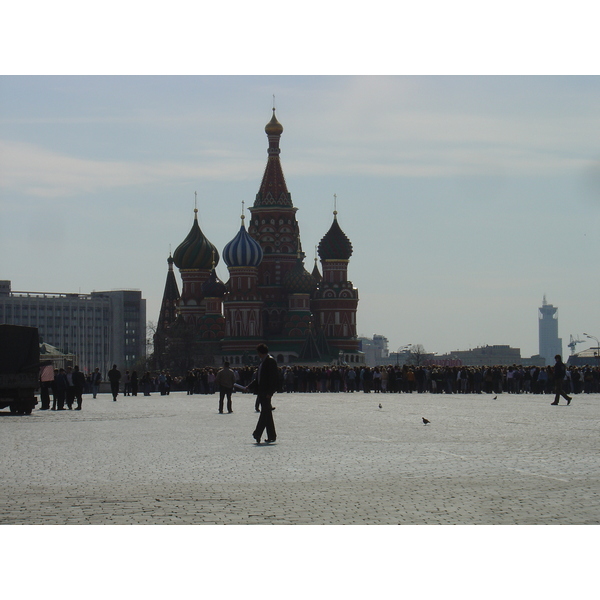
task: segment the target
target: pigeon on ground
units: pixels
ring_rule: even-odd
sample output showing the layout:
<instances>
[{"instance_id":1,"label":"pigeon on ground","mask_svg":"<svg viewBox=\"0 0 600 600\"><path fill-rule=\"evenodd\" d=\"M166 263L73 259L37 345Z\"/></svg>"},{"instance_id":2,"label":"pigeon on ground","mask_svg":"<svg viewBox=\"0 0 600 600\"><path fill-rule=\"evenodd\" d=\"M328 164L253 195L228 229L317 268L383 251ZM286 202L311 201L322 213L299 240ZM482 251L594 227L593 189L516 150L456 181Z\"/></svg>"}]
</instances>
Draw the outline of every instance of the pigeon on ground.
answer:
<instances>
[{"instance_id":1,"label":"pigeon on ground","mask_svg":"<svg viewBox=\"0 0 600 600\"><path fill-rule=\"evenodd\" d=\"M382 404L380 402L379 406L380 410L382 408Z\"/></svg>"},{"instance_id":2,"label":"pigeon on ground","mask_svg":"<svg viewBox=\"0 0 600 600\"><path fill-rule=\"evenodd\" d=\"M422 416L423 424L426 425L430 423L430 421L429 420L423 417Z\"/></svg>"},{"instance_id":3,"label":"pigeon on ground","mask_svg":"<svg viewBox=\"0 0 600 600\"><path fill-rule=\"evenodd\" d=\"M496 396L492 399L496 400L498 397Z\"/></svg>"}]
</instances>

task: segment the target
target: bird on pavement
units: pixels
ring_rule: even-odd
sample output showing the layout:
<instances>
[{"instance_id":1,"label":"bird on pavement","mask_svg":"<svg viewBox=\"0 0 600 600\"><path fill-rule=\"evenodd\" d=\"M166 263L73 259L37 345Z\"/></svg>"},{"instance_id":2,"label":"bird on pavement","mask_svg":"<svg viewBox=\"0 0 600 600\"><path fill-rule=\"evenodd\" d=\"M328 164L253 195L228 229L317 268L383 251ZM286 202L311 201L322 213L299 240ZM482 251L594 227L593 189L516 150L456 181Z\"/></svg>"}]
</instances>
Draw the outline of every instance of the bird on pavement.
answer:
<instances>
[{"instance_id":1,"label":"bird on pavement","mask_svg":"<svg viewBox=\"0 0 600 600\"><path fill-rule=\"evenodd\" d=\"M496 400L498 397L496 396L492 399Z\"/></svg>"},{"instance_id":2,"label":"bird on pavement","mask_svg":"<svg viewBox=\"0 0 600 600\"><path fill-rule=\"evenodd\" d=\"M381 409L382 409L382 405L380 402L379 407Z\"/></svg>"},{"instance_id":3,"label":"bird on pavement","mask_svg":"<svg viewBox=\"0 0 600 600\"><path fill-rule=\"evenodd\" d=\"M427 419L423 417L422 418L423 424L425 425L430 424L430 421Z\"/></svg>"}]
</instances>

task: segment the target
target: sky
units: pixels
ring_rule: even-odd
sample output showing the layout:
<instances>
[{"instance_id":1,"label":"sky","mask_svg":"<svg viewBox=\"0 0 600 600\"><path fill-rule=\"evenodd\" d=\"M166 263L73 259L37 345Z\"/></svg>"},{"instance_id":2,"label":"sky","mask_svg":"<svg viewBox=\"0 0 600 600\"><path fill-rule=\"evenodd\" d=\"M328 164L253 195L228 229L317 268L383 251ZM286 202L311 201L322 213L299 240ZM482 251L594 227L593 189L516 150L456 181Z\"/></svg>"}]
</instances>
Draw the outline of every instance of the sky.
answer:
<instances>
[{"instance_id":1,"label":"sky","mask_svg":"<svg viewBox=\"0 0 600 600\"><path fill-rule=\"evenodd\" d=\"M265 124L270 120L273 100L282 126L281 161L298 219L308 271L314 266L315 247L331 225L336 195L339 224L354 245L347 273L359 292L358 335L384 334L392 351L407 344L422 344L427 352L442 353L485 345L510 344L527 357L538 352L538 310L543 298L558 308L559 329L565 355L570 335L586 341L578 351L592 344L582 333L600 337L600 282L595 265L600 249L600 78L583 76L264 76L3 76L0 80L0 278L11 280L13 291L78 292L127 288L140 290L147 301L147 319L157 321L167 270L167 257L184 239L192 225L196 192L201 230L219 250L238 233L243 200L248 215L267 163ZM229 277L223 262L216 268L221 280Z\"/></svg>"},{"instance_id":2,"label":"sky","mask_svg":"<svg viewBox=\"0 0 600 600\"><path fill-rule=\"evenodd\" d=\"M28 26L25 39L17 27L5 28L0 65L0 279L11 279L13 291L90 293L95 290L140 289L147 302L147 320L157 321L167 272L167 257L189 233L197 193L200 227L219 251L238 233L243 201L247 216L260 184L267 157L266 125L274 102L282 126L281 161L297 215L308 271L314 266L315 247L331 225L336 195L338 220L354 247L347 273L359 292L358 335L386 335L391 352L409 344L419 344L436 354L504 343L519 348L524 358L538 353L538 310L544 298L556 307L565 356L570 335L582 340L577 351L595 344L583 332L600 338L600 284L595 265L600 252L600 77L593 74L594 20L536 10L534 4L505 3L501 12L473 13L473 3L457 2L450 15L441 3L405 10L401 27L380 14L337 13L335 2L313 4L292 13L259 1L251 13L242 8L232 20L225 7L208 9L203 22L183 21L173 13L135 12L135 3L118 4L123 22L112 19L110 1L85 31L73 26L73 4L60 1L51 12L39 4L40 19L29 21L27 7L10 7L12 22ZM207 23L229 18L228 40ZM482 19L496 24L479 31L472 24ZM433 6L438 18L420 29ZM229 278L223 261L216 268L221 280ZM527 22L537 23L537 38L527 32ZM136 22L135 36L125 27ZM520 20L510 19L518 6Z\"/></svg>"}]
</instances>

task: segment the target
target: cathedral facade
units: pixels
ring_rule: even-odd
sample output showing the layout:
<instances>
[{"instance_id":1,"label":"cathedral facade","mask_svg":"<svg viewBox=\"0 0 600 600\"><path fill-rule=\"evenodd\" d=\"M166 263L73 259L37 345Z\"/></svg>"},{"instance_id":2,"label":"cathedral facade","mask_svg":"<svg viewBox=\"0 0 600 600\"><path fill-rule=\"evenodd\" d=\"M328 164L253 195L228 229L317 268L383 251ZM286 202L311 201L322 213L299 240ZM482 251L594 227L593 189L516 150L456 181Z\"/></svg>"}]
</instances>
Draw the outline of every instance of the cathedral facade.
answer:
<instances>
[{"instance_id":1,"label":"cathedral facade","mask_svg":"<svg viewBox=\"0 0 600 600\"><path fill-rule=\"evenodd\" d=\"M348 265L353 246L339 226L335 210L332 224L318 245L321 272L316 263L311 273L306 271L295 207L286 184L280 160L280 139L284 129L274 114L265 129L268 140L267 165L246 226L244 214L237 235L219 252L199 228L196 208L194 222L188 235L168 259L168 274L155 339L155 367L183 371L202 365L219 365L226 359L234 366L254 364L257 343L265 342L280 365L327 363L342 361L351 365L363 362L356 330L358 291L348 279ZM222 256L227 267L230 279L225 283L218 278L215 269ZM179 268L182 284L180 293L172 266Z\"/></svg>"}]
</instances>

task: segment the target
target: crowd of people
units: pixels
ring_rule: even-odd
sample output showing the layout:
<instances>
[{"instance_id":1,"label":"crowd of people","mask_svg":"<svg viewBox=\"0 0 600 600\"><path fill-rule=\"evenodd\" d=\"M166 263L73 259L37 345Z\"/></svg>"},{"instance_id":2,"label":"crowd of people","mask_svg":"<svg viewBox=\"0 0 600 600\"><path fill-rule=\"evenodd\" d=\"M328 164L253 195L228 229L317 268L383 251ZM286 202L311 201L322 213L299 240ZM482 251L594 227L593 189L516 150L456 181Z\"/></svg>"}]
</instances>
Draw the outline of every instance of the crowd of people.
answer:
<instances>
[{"instance_id":1,"label":"crowd of people","mask_svg":"<svg viewBox=\"0 0 600 600\"><path fill-rule=\"evenodd\" d=\"M388 393L499 394L552 394L555 388L554 367L493 366L487 367L452 366L426 366L390 365L373 367L361 366L295 366L279 366L280 391L288 393ZM114 365L108 375L115 401L119 392L125 396L150 395L155 392L166 396L172 391L186 391L188 395L211 395L220 391L217 376L220 369L207 367L190 370L185 376L172 376L167 370L154 373L147 372L140 378L135 370L121 374ZM95 399L102 379L98 368L91 374L85 375L76 367L56 370L54 381L42 382L42 409L48 409L50 392L53 398L52 410L81 409L83 393L92 393ZM600 393L600 367L585 366L575 367L567 367L563 387L566 393ZM248 386L253 378L256 367L231 368L236 383L243 387Z\"/></svg>"}]
</instances>

